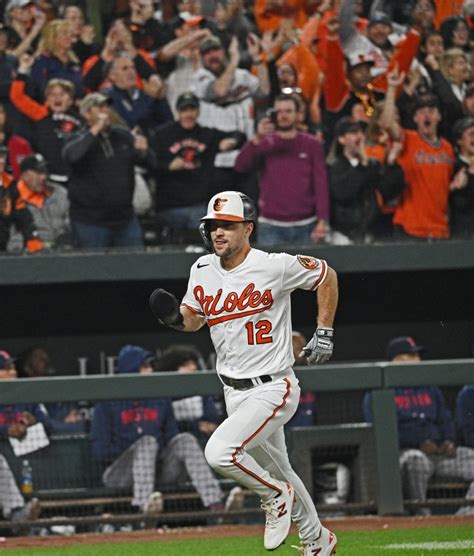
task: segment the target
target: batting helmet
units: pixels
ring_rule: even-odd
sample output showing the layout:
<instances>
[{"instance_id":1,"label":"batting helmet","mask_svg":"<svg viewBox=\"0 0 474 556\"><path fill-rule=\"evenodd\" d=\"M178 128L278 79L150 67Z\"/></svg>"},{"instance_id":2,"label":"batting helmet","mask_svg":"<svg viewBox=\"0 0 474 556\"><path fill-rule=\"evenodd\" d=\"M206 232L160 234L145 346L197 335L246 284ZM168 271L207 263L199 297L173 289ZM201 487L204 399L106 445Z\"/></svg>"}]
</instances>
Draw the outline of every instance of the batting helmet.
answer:
<instances>
[{"instance_id":1,"label":"batting helmet","mask_svg":"<svg viewBox=\"0 0 474 556\"><path fill-rule=\"evenodd\" d=\"M210 233L209 222L214 219L238 222L251 222L256 223L257 213L254 203L248 196L240 192L234 191L225 191L217 194L212 197L208 205L207 214L201 219L201 223L199 229L205 245L209 252L213 252L212 243Z\"/></svg>"}]
</instances>

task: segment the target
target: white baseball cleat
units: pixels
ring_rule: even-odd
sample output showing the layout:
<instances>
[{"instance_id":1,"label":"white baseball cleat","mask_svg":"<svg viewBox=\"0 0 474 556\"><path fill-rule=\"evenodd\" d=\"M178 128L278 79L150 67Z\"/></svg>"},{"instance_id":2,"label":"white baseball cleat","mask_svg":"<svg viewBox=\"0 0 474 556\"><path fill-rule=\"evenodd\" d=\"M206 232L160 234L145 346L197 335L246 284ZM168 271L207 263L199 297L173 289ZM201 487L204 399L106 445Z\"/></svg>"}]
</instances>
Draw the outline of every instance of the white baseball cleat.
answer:
<instances>
[{"instance_id":1,"label":"white baseball cleat","mask_svg":"<svg viewBox=\"0 0 474 556\"><path fill-rule=\"evenodd\" d=\"M147 515L159 513L163 512L164 506L164 501L163 494L158 491L154 491L150 496L144 508L144 513Z\"/></svg>"},{"instance_id":2,"label":"white baseball cleat","mask_svg":"<svg viewBox=\"0 0 474 556\"><path fill-rule=\"evenodd\" d=\"M264 538L264 547L268 550L274 550L280 546L286 539L289 533L291 525L291 515L294 498L294 491L292 487L289 483L283 483L282 492L274 498L261 504L261 508L266 512L266 520Z\"/></svg>"},{"instance_id":3,"label":"white baseball cleat","mask_svg":"<svg viewBox=\"0 0 474 556\"><path fill-rule=\"evenodd\" d=\"M316 540L307 544L303 544L300 546L291 546L294 548L299 549L301 556L331 556L336 554L337 539L335 534L326 528L322 526L321 532L319 538Z\"/></svg>"}]
</instances>

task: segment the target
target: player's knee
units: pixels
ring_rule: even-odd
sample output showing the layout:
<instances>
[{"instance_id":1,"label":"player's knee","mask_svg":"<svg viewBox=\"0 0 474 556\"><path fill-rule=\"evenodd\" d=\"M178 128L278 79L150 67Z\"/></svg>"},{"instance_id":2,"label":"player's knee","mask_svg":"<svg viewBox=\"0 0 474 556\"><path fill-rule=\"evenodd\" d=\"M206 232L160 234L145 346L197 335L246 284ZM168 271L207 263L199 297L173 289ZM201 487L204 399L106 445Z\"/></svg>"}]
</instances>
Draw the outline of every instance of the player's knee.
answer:
<instances>
[{"instance_id":1,"label":"player's knee","mask_svg":"<svg viewBox=\"0 0 474 556\"><path fill-rule=\"evenodd\" d=\"M228 445L224 442L212 436L207 443L205 449L204 453L206 460L211 468L216 469L227 467L231 464L231 451Z\"/></svg>"},{"instance_id":2,"label":"player's knee","mask_svg":"<svg viewBox=\"0 0 474 556\"><path fill-rule=\"evenodd\" d=\"M199 444L195 436L192 434L188 432L178 433L174 438L174 440L178 443L184 446L198 445Z\"/></svg>"},{"instance_id":3,"label":"player's knee","mask_svg":"<svg viewBox=\"0 0 474 556\"><path fill-rule=\"evenodd\" d=\"M188 432L187 432L177 434L172 440L171 443L177 448L177 452L184 458L191 455L191 456L197 452L195 451L202 451L201 447L198 441L194 435Z\"/></svg>"},{"instance_id":4,"label":"player's knee","mask_svg":"<svg viewBox=\"0 0 474 556\"><path fill-rule=\"evenodd\" d=\"M409 470L424 471L429 471L429 461L427 457L424 453L419 450L414 449L412 450L408 450L404 455L404 462L405 467Z\"/></svg>"},{"instance_id":5,"label":"player's knee","mask_svg":"<svg viewBox=\"0 0 474 556\"><path fill-rule=\"evenodd\" d=\"M141 444L150 447L158 446L158 442L156 438L154 436L148 435L144 435L137 441Z\"/></svg>"},{"instance_id":6,"label":"player's knee","mask_svg":"<svg viewBox=\"0 0 474 556\"><path fill-rule=\"evenodd\" d=\"M143 453L156 455L158 451L158 442L156 438L150 435L145 435L135 442L135 453L143 454Z\"/></svg>"}]
</instances>

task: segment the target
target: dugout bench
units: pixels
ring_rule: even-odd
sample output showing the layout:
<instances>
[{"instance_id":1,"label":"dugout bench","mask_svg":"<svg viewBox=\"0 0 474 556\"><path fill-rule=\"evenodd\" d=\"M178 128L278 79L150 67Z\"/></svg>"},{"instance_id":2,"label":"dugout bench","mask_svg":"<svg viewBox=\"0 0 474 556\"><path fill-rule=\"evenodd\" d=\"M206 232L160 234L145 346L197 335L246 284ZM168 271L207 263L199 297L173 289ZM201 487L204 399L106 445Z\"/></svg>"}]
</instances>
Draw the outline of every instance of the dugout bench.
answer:
<instances>
[{"instance_id":1,"label":"dugout bench","mask_svg":"<svg viewBox=\"0 0 474 556\"><path fill-rule=\"evenodd\" d=\"M313 499L315 498L314 478L313 474L315 458L324 453L331 453L330 449L345 447L345 452L351 455L351 492L352 506L361 508L374 509L376 501L375 466L375 445L372 425L365 423L356 423L352 424L328 425L318 425L310 427L296 427L287 432L287 438L289 457L296 472L303 481Z\"/></svg>"}]
</instances>

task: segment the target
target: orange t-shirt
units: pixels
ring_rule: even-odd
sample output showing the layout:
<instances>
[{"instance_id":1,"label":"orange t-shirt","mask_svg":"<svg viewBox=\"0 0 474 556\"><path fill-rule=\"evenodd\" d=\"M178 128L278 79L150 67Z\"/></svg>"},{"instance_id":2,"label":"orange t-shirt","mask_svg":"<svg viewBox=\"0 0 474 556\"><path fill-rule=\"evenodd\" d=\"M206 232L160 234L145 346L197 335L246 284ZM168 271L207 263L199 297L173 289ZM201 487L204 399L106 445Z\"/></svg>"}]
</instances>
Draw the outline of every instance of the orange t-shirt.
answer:
<instances>
[{"instance_id":1,"label":"orange t-shirt","mask_svg":"<svg viewBox=\"0 0 474 556\"><path fill-rule=\"evenodd\" d=\"M464 0L436 0L436 14L434 22L435 27L438 29L445 18L452 16L462 16L462 9L464 4Z\"/></svg>"},{"instance_id":2,"label":"orange t-shirt","mask_svg":"<svg viewBox=\"0 0 474 556\"><path fill-rule=\"evenodd\" d=\"M393 223L402 226L406 233L418 237L449 238L448 216L447 218L449 187L452 176L455 157L452 146L445 139L441 139L437 147L424 140L418 132L405 129L404 150L397 161L404 171L406 187L396 208Z\"/></svg>"}]
</instances>

